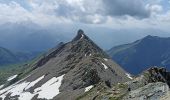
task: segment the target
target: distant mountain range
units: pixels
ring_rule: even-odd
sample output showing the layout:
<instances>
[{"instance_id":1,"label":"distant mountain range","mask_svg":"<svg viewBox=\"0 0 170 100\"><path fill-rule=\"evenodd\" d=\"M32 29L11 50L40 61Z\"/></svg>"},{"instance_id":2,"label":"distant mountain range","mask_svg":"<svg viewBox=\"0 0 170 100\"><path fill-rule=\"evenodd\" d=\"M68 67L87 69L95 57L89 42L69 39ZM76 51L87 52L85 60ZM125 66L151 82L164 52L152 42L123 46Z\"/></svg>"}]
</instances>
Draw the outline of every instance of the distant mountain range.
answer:
<instances>
[{"instance_id":1,"label":"distant mountain range","mask_svg":"<svg viewBox=\"0 0 170 100\"><path fill-rule=\"evenodd\" d=\"M49 30L36 25L37 24L29 23L25 24L21 23L14 23L16 24L10 23L5 23L7 24L0 25L0 46L2 47L10 49L8 50L23 51L31 52L38 51L45 51L51 48L61 41L63 41L67 40L67 38L61 34L58 34L62 32L58 31L60 29L56 29L56 31Z\"/></svg>"},{"instance_id":2,"label":"distant mountain range","mask_svg":"<svg viewBox=\"0 0 170 100\"><path fill-rule=\"evenodd\" d=\"M1 47L0 48L0 66L4 66L7 65L20 63L28 61L34 58L40 54L40 52L13 52L5 48Z\"/></svg>"},{"instance_id":3,"label":"distant mountain range","mask_svg":"<svg viewBox=\"0 0 170 100\"><path fill-rule=\"evenodd\" d=\"M119 64L127 71L133 74L138 74L145 70L151 66L163 66L168 68L169 70L170 68L170 38L163 38L155 36L150 36L150 35L143 38L132 43L127 44L114 47L107 51L107 52L111 57L114 60Z\"/></svg>"},{"instance_id":4,"label":"distant mountain range","mask_svg":"<svg viewBox=\"0 0 170 100\"><path fill-rule=\"evenodd\" d=\"M8 22L10 23L2 24L0 26L0 46L6 48L13 51L13 50L18 51L45 51L53 47L60 42L67 42L73 38L76 33L72 32L78 30L76 29L78 28L73 25L62 25L64 24L56 25L51 25L48 27L40 26L34 23L29 22L17 23L12 23ZM103 27L96 27L96 28L88 26L90 27L77 26L82 28L88 33L86 34L92 38L95 43L99 45L102 49L107 50L111 48L113 46L120 45L122 44L131 42L144 37L150 34L152 35L165 36L167 37L170 36L168 32L157 29L142 29L138 28L132 29L115 29ZM105 41L101 41L102 38ZM126 37L127 35L128 33L128 38Z\"/></svg>"}]
</instances>

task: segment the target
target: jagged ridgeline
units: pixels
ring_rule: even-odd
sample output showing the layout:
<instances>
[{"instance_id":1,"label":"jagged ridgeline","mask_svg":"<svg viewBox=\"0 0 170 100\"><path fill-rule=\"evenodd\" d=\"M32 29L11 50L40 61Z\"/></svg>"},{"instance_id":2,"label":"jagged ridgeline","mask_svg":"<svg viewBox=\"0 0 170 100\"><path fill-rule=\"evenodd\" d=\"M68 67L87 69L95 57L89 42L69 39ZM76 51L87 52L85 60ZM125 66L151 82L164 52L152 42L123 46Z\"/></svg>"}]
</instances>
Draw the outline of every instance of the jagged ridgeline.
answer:
<instances>
[{"instance_id":1,"label":"jagged ridgeline","mask_svg":"<svg viewBox=\"0 0 170 100\"><path fill-rule=\"evenodd\" d=\"M52 49L35 62L32 66L33 70L26 75L26 77L14 84L4 88L4 89L0 90L0 98L7 100L15 99L24 100L34 100L45 99L50 100L48 99L59 100L71 100L80 99L88 92L92 89L97 87L101 85L110 88L114 84L121 82L125 82L131 79L130 75L125 71L117 64L109 58L107 54L99 47L87 36L84 34L83 30L79 30L76 37L70 42L66 43L61 43L56 47ZM97 89L96 92L97 94Z\"/></svg>"}]
</instances>

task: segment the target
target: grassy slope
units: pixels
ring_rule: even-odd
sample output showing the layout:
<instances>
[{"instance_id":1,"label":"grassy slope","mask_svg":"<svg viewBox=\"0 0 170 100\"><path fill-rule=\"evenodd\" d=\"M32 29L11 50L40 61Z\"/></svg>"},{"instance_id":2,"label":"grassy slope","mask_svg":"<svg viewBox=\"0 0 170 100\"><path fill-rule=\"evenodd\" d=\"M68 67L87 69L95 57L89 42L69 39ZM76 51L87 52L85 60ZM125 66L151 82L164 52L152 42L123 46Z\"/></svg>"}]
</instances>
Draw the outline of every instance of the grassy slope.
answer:
<instances>
[{"instance_id":1,"label":"grassy slope","mask_svg":"<svg viewBox=\"0 0 170 100\"><path fill-rule=\"evenodd\" d=\"M16 64L7 65L3 66L0 66L0 85L5 84L6 84L6 80L7 80L9 76L10 78L10 76L18 74L18 77L13 82L9 83L7 83L7 85L13 84L15 82L21 79L27 75L33 70L34 70L34 66L35 62L41 58L42 56L43 55L39 55L38 57L30 61L22 63Z\"/></svg>"},{"instance_id":2,"label":"grassy slope","mask_svg":"<svg viewBox=\"0 0 170 100\"><path fill-rule=\"evenodd\" d=\"M4 84L8 77L12 76L13 75L18 74L24 70L26 68L21 64L14 64L16 65L12 65L2 66L0 68L0 84Z\"/></svg>"}]
</instances>

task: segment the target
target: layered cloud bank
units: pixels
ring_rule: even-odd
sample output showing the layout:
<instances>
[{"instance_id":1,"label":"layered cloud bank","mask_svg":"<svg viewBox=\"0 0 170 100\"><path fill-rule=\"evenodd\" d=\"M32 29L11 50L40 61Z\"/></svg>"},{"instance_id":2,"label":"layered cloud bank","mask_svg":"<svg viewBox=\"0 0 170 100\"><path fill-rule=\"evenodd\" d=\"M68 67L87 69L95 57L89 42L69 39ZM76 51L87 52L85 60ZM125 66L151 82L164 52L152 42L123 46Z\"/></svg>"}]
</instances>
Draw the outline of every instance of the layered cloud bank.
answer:
<instances>
[{"instance_id":1,"label":"layered cloud bank","mask_svg":"<svg viewBox=\"0 0 170 100\"><path fill-rule=\"evenodd\" d=\"M14 1L9 0L5 1L1 0L0 3L0 10L1 14L0 19L1 25L2 23L11 22L13 23L18 22L32 22L43 26L51 24L68 23L72 23L93 24L98 24L106 26L115 25L115 27L120 27L120 25L125 24L125 27L135 27L133 26L143 27L143 25L146 25L152 27L153 24L162 24L165 26L167 25L167 21L169 21L170 15L170 10L168 6L168 1L166 0L96 0L43 0L12 0Z\"/></svg>"}]
</instances>

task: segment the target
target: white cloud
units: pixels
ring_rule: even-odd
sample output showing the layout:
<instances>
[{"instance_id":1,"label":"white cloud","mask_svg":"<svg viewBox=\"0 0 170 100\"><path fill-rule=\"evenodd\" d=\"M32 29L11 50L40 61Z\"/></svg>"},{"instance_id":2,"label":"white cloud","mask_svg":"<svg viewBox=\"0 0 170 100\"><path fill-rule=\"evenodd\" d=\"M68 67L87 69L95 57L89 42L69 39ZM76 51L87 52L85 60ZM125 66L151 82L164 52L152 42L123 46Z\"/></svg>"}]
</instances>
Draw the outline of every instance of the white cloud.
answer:
<instances>
[{"instance_id":1,"label":"white cloud","mask_svg":"<svg viewBox=\"0 0 170 100\"><path fill-rule=\"evenodd\" d=\"M23 22L30 22L35 23L42 26L47 26L53 24L77 24L75 23L82 24L91 24L113 28L133 28L137 27L140 28L157 27L161 28L163 27L159 25L162 25L164 26L169 25L169 12L164 12L164 7L160 4L161 0L146 0L133 0L98 0L96 3L96 0L42 0L28 0L30 1L26 4L31 8L27 9L25 6L21 5L19 1L9 1L9 3L0 3L0 24L8 22L16 23Z\"/></svg>"},{"instance_id":2,"label":"white cloud","mask_svg":"<svg viewBox=\"0 0 170 100\"><path fill-rule=\"evenodd\" d=\"M59 20L63 19L69 21L79 22L88 23L95 23L95 24L103 22L102 17L102 15L97 14L98 10L102 8L100 2L97 2L94 0L89 1L85 0L49 0L51 1L42 0L40 3L40 0L34 0L36 1L31 1L30 4L32 7L32 13L37 14L46 15L56 17L56 21L57 19Z\"/></svg>"},{"instance_id":3,"label":"white cloud","mask_svg":"<svg viewBox=\"0 0 170 100\"><path fill-rule=\"evenodd\" d=\"M160 5L156 4L152 5L148 4L147 3L146 8L152 12L150 13L159 13L163 11L163 7Z\"/></svg>"},{"instance_id":4,"label":"white cloud","mask_svg":"<svg viewBox=\"0 0 170 100\"><path fill-rule=\"evenodd\" d=\"M111 2L113 4L115 3L108 0L107 1L99 0L96 3L96 0L47 0L30 0L27 6L31 7L29 8L31 9L27 9L22 6L17 2L15 2L13 1L8 4L0 4L3 5L7 6L5 7L0 7L1 9L2 14L1 18L6 18L5 22L6 21L15 22L21 21L25 21L29 20L40 24L47 24L53 22L59 23L70 22L79 22L86 23L99 24L106 22L108 16L114 16L113 13L114 13L117 15L123 16L124 15L132 15L136 12L132 12L135 10L131 10L130 5L125 6L126 9L124 9L123 5L125 0L121 0L121 2L117 2L118 4L116 5L122 5L119 11L119 7L115 8L113 8L116 11L112 12L108 11L105 10L109 10L105 7L112 7L108 9L112 9L112 8L113 7L109 6ZM145 12L144 12L141 4L138 4L136 0L133 0L133 6L140 6L139 12L141 11L143 13L139 13L139 15L144 16ZM123 12L121 14L117 14L117 12ZM138 16L138 13L137 15L134 16ZM137 11L136 8L135 11ZM5 12L5 14L2 13Z\"/></svg>"},{"instance_id":5,"label":"white cloud","mask_svg":"<svg viewBox=\"0 0 170 100\"><path fill-rule=\"evenodd\" d=\"M62 23L66 22L67 23L71 22L71 20L63 17L64 16L56 16L54 11L56 7L52 6L46 2L42 2L44 3L39 5L40 4L32 3L30 1L30 5L32 8L33 9L29 10L25 8L18 3L13 1L9 2L11 3L6 4L4 3L0 3L0 14L1 12L0 19L0 24L6 23L10 22L11 23L30 22L28 21L41 25L47 25L53 23ZM55 3L54 5L56 6Z\"/></svg>"},{"instance_id":6,"label":"white cloud","mask_svg":"<svg viewBox=\"0 0 170 100\"><path fill-rule=\"evenodd\" d=\"M30 13L22 7L17 3L12 1L13 2L11 2L8 4L0 4L0 14L1 12L0 19L1 23L6 21L13 22L23 21L27 20L31 17L31 13Z\"/></svg>"},{"instance_id":7,"label":"white cloud","mask_svg":"<svg viewBox=\"0 0 170 100\"><path fill-rule=\"evenodd\" d=\"M145 8L145 5L144 0L103 0L103 3L106 11L105 13L111 16L122 16L127 15L140 18L146 18L150 16L150 11Z\"/></svg>"}]
</instances>

